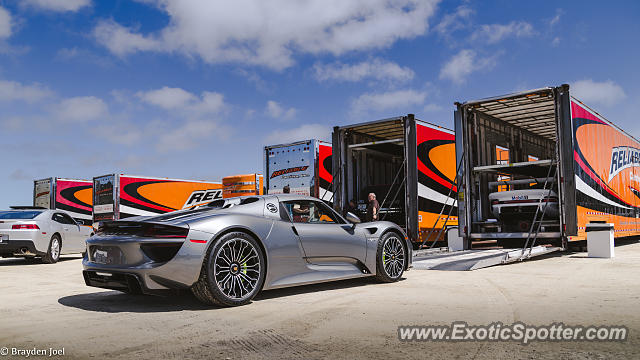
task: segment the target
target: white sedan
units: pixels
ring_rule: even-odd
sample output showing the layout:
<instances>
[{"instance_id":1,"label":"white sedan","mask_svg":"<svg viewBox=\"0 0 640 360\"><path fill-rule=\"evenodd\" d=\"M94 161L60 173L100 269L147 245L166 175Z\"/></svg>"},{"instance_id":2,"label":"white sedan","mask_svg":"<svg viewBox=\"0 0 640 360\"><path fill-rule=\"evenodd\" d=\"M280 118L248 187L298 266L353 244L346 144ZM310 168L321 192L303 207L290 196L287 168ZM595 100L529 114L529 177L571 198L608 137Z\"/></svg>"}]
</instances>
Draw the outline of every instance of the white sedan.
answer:
<instances>
[{"instance_id":1,"label":"white sedan","mask_svg":"<svg viewBox=\"0 0 640 360\"><path fill-rule=\"evenodd\" d=\"M69 214L63 211L24 206L26 207L13 207L7 211L0 211L0 257L26 257L30 258L39 257L46 263L56 263L62 254L69 254L82 253L86 251L86 239L93 234L93 228L78 224Z\"/></svg>"}]
</instances>

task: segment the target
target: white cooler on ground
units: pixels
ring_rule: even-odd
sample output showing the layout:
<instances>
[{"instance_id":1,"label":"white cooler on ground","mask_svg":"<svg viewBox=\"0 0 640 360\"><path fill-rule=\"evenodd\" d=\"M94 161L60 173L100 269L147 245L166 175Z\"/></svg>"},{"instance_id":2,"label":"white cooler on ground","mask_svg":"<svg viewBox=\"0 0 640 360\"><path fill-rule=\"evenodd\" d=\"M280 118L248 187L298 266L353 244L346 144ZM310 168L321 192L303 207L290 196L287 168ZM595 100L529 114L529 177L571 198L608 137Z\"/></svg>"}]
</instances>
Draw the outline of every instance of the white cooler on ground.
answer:
<instances>
[{"instance_id":1,"label":"white cooler on ground","mask_svg":"<svg viewBox=\"0 0 640 360\"><path fill-rule=\"evenodd\" d=\"M463 238L459 236L459 234L458 227L449 227L446 232L447 236L449 251L459 251L464 250L464 245Z\"/></svg>"},{"instance_id":2,"label":"white cooler on ground","mask_svg":"<svg viewBox=\"0 0 640 360\"><path fill-rule=\"evenodd\" d=\"M594 223L586 225L587 243L588 257L603 258L614 258L614 224L608 223Z\"/></svg>"}]
</instances>

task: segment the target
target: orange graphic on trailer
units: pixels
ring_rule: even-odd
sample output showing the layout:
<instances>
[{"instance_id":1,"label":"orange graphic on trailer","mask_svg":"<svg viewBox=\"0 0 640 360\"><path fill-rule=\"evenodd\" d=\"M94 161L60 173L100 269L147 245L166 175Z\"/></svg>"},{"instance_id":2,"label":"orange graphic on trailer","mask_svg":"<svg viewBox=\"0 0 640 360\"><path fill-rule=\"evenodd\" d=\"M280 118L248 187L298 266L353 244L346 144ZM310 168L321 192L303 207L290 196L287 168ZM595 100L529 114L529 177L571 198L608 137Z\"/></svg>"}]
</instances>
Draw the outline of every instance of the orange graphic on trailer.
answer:
<instances>
[{"instance_id":1,"label":"orange graphic on trailer","mask_svg":"<svg viewBox=\"0 0 640 360\"><path fill-rule=\"evenodd\" d=\"M458 224L456 195L457 191L455 184L456 168L455 143L455 134L450 130L421 123L416 123L416 129L418 150L418 206L419 238L421 242L434 240L439 233L440 237L444 236L444 231L440 231L443 227L454 226Z\"/></svg>"},{"instance_id":2,"label":"orange graphic on trailer","mask_svg":"<svg viewBox=\"0 0 640 360\"><path fill-rule=\"evenodd\" d=\"M616 236L629 236L639 234L640 224L637 217L640 213L640 143L577 101L572 99L571 108L574 125L574 164L576 175L576 202L578 206L578 238L584 238L586 224L595 221L603 221L614 223Z\"/></svg>"}]
</instances>

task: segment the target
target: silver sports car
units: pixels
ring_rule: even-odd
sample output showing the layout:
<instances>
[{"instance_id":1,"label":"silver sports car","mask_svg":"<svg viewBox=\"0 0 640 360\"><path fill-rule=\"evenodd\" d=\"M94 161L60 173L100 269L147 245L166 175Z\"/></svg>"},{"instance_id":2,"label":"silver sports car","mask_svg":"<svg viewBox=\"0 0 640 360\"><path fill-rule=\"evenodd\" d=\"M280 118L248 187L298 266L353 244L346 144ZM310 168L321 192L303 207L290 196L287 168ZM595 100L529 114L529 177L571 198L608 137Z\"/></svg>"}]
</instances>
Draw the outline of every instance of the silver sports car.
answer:
<instances>
[{"instance_id":1,"label":"silver sports car","mask_svg":"<svg viewBox=\"0 0 640 360\"><path fill-rule=\"evenodd\" d=\"M174 212L157 216L132 218L103 224L95 235L87 241L88 250L83 262L86 285L134 293L155 294L176 289L191 289L198 299L208 304L230 306L245 305L261 290L373 275L383 282L397 281L411 265L411 247L403 231L395 223L383 222L360 223L354 214L346 214L349 222L322 201L312 197L292 195L266 195L219 200L199 208Z\"/></svg>"},{"instance_id":2,"label":"silver sports car","mask_svg":"<svg viewBox=\"0 0 640 360\"><path fill-rule=\"evenodd\" d=\"M61 254L83 253L86 249L85 241L93 233L92 228L78 224L68 213L58 210L52 210L36 207L23 206L25 207L14 207L7 211L0 211L0 257L24 257L28 258L41 257L44 262L49 263L57 262Z\"/></svg>"}]
</instances>

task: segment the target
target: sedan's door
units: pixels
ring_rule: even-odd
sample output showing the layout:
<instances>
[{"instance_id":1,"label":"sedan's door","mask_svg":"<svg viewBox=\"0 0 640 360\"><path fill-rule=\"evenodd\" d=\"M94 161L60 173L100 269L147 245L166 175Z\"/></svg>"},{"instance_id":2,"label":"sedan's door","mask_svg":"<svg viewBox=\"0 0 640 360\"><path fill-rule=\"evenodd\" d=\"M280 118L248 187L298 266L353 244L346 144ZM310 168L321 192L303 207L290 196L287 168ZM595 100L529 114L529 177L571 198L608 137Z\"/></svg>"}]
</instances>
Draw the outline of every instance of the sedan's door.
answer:
<instances>
[{"instance_id":1,"label":"sedan's door","mask_svg":"<svg viewBox=\"0 0 640 360\"><path fill-rule=\"evenodd\" d=\"M293 231L297 233L308 261L314 263L341 262L351 262L355 259L361 262L365 262L366 250L366 238L361 231L356 230L323 202L306 200L285 201L285 206L292 218Z\"/></svg>"},{"instance_id":2,"label":"sedan's door","mask_svg":"<svg viewBox=\"0 0 640 360\"><path fill-rule=\"evenodd\" d=\"M67 254L72 253L76 253L84 251L84 242L80 227L69 215L62 213L55 213L53 216L53 220L61 226L63 237L61 253Z\"/></svg>"}]
</instances>

